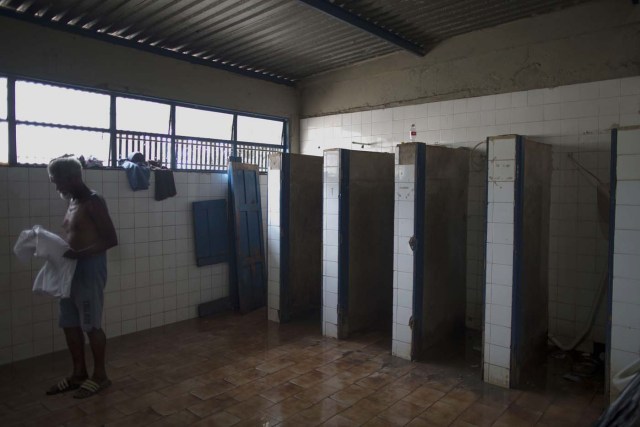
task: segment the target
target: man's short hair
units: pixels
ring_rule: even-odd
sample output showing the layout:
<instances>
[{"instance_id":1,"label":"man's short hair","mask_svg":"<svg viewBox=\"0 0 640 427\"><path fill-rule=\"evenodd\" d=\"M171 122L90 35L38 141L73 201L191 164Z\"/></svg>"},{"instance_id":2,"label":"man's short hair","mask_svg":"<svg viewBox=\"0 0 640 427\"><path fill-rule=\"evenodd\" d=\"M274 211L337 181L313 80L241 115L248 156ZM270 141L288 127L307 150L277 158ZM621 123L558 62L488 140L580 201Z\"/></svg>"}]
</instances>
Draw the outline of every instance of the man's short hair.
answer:
<instances>
[{"instance_id":1,"label":"man's short hair","mask_svg":"<svg viewBox=\"0 0 640 427\"><path fill-rule=\"evenodd\" d=\"M62 156L51 160L47 168L49 175L55 178L69 178L82 177L82 166L80 162L76 157L70 156Z\"/></svg>"}]
</instances>

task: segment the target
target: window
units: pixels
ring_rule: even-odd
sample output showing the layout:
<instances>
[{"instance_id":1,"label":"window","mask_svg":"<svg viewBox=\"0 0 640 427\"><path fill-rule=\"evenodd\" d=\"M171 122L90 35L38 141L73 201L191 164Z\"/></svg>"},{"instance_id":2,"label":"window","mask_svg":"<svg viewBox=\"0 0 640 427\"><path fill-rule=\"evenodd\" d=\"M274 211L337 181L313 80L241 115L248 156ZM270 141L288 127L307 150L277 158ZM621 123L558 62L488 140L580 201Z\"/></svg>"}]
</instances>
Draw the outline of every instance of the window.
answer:
<instances>
[{"instance_id":1,"label":"window","mask_svg":"<svg viewBox=\"0 0 640 427\"><path fill-rule=\"evenodd\" d=\"M6 120L8 117L7 78L0 78L0 164L9 164L8 153L9 149L8 136L8 124Z\"/></svg>"},{"instance_id":2,"label":"window","mask_svg":"<svg viewBox=\"0 0 640 427\"><path fill-rule=\"evenodd\" d=\"M7 90L7 78L0 78L0 120L6 120L7 118L8 110L7 105L8 107Z\"/></svg>"},{"instance_id":3,"label":"window","mask_svg":"<svg viewBox=\"0 0 640 427\"><path fill-rule=\"evenodd\" d=\"M116 101L116 126L118 130L165 134L170 134L170 105L148 101L118 97Z\"/></svg>"},{"instance_id":4,"label":"window","mask_svg":"<svg viewBox=\"0 0 640 427\"><path fill-rule=\"evenodd\" d=\"M16 81L16 120L23 122L35 122L62 125L68 125L109 129L109 112L110 100L108 95L101 94L78 90L23 81Z\"/></svg>"},{"instance_id":5,"label":"window","mask_svg":"<svg viewBox=\"0 0 640 427\"><path fill-rule=\"evenodd\" d=\"M145 100L110 92L106 93L26 80L0 77L0 163L21 164L47 164L52 158L65 154L88 157L92 156L102 161L104 166L116 166L132 152L141 151L147 160L153 160L168 168L180 170L226 171L229 156L240 156L244 161L258 164L261 171L267 171L269 154L284 151L286 146L282 135L286 121L245 115L234 112L217 111L203 107L180 105L175 101ZM15 89L15 105L9 105L8 96ZM9 118L9 111L15 111L15 117ZM15 158L9 158L9 153L15 153Z\"/></svg>"},{"instance_id":6,"label":"window","mask_svg":"<svg viewBox=\"0 0 640 427\"><path fill-rule=\"evenodd\" d=\"M176 135L189 136L213 139L228 140L232 140L233 115L197 109L181 107L176 107Z\"/></svg>"},{"instance_id":7,"label":"window","mask_svg":"<svg viewBox=\"0 0 640 427\"><path fill-rule=\"evenodd\" d=\"M238 115L238 141L258 143L274 145L282 145L283 127L283 121L278 121L244 116Z\"/></svg>"},{"instance_id":8,"label":"window","mask_svg":"<svg viewBox=\"0 0 640 427\"><path fill-rule=\"evenodd\" d=\"M93 156L103 161L106 166L106 161L109 157L109 143L110 137L108 133L40 126L16 125L16 139L20 142L17 146L17 155L18 163L29 164L47 164L51 159L66 154L83 155L87 158Z\"/></svg>"}]
</instances>

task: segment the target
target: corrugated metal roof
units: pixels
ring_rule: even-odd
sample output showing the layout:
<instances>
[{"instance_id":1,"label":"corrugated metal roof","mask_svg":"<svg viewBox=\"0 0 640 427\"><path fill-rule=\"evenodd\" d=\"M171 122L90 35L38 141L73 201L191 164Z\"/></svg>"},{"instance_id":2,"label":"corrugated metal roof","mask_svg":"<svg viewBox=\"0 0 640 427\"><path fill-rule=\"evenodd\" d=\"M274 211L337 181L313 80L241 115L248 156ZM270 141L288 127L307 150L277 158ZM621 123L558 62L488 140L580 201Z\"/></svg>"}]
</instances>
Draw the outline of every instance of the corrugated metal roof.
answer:
<instances>
[{"instance_id":1,"label":"corrugated metal roof","mask_svg":"<svg viewBox=\"0 0 640 427\"><path fill-rule=\"evenodd\" d=\"M288 84L308 76L401 50L399 46L296 0L41 0L0 0L0 13L114 41L204 64L216 66L254 76ZM330 5L340 7L369 22L427 49L448 37L568 6L590 0L434 0L430 1L410 0L334 0Z\"/></svg>"}]
</instances>

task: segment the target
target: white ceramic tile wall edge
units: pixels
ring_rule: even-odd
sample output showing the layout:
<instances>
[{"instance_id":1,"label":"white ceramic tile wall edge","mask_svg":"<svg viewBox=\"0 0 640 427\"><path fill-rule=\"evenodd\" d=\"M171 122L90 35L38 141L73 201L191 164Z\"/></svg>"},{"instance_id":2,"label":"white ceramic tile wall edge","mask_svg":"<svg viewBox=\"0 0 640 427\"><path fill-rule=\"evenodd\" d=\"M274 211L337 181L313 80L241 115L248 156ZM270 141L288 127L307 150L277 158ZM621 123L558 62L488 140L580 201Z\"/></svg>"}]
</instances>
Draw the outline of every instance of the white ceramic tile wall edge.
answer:
<instances>
[{"instance_id":1,"label":"white ceramic tile wall edge","mask_svg":"<svg viewBox=\"0 0 640 427\"><path fill-rule=\"evenodd\" d=\"M611 360L609 376L610 380L610 399L615 399L619 393L613 383L613 379L626 365L632 357L640 358L640 319L637 315L640 310L640 287L623 287L624 279L615 274L621 263L625 264L623 270L629 275L640 277L640 265L636 262L630 262L630 258L619 252L620 243L618 237L619 233L625 233L617 228L614 232L614 253L613 257L614 271L612 287L612 292L614 296L614 307L618 305L615 300L623 300L627 302L628 308L615 310L615 324L612 329L611 338ZM629 156L625 154L620 154L621 151L635 151L633 150L620 150L621 145L640 145L640 126L628 126L617 130L618 152L616 171L617 175L625 175L626 171L621 171L622 167L632 168L635 170L640 169L640 162L629 163L618 161L622 158ZM625 206L616 205L616 210L634 206L626 204L631 201L625 201ZM631 182L640 183L639 179L630 179L623 182ZM640 206L640 201L635 205Z\"/></svg>"}]
</instances>

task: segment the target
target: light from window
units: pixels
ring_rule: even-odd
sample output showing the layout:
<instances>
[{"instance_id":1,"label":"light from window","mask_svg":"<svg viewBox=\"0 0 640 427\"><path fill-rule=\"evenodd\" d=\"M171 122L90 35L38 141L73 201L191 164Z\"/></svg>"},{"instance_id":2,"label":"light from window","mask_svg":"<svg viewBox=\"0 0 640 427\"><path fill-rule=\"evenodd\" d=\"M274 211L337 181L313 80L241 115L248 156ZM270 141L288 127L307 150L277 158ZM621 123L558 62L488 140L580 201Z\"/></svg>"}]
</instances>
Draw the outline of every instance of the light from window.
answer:
<instances>
[{"instance_id":1,"label":"light from window","mask_svg":"<svg viewBox=\"0 0 640 427\"><path fill-rule=\"evenodd\" d=\"M7 93L7 78L0 78L0 119L7 119L8 112L7 109L8 102Z\"/></svg>"},{"instance_id":2,"label":"light from window","mask_svg":"<svg viewBox=\"0 0 640 427\"><path fill-rule=\"evenodd\" d=\"M242 116L238 115L237 122L237 141L278 145L282 145L282 140L283 122L279 121Z\"/></svg>"},{"instance_id":3,"label":"light from window","mask_svg":"<svg viewBox=\"0 0 640 427\"><path fill-rule=\"evenodd\" d=\"M8 164L8 122L0 122L0 164Z\"/></svg>"},{"instance_id":4,"label":"light from window","mask_svg":"<svg viewBox=\"0 0 640 427\"><path fill-rule=\"evenodd\" d=\"M168 104L118 97L116 100L116 126L118 130L132 131L163 134L170 134L170 107Z\"/></svg>"},{"instance_id":5,"label":"light from window","mask_svg":"<svg viewBox=\"0 0 640 427\"><path fill-rule=\"evenodd\" d=\"M95 132L26 125L16 125L16 138L20 142L17 146L17 162L23 164L48 164L51 159L66 154L72 154L78 157L82 155L87 159L91 155L102 161L104 166L108 166L108 159L110 135L106 132Z\"/></svg>"},{"instance_id":6,"label":"light from window","mask_svg":"<svg viewBox=\"0 0 640 427\"><path fill-rule=\"evenodd\" d=\"M180 107L176 107L176 134L182 136L189 136L213 139L231 140L232 134L233 115L197 109Z\"/></svg>"},{"instance_id":7,"label":"light from window","mask_svg":"<svg viewBox=\"0 0 640 427\"><path fill-rule=\"evenodd\" d=\"M101 128L109 128L110 97L106 95L84 91L17 80L16 85L16 120Z\"/></svg>"}]
</instances>

